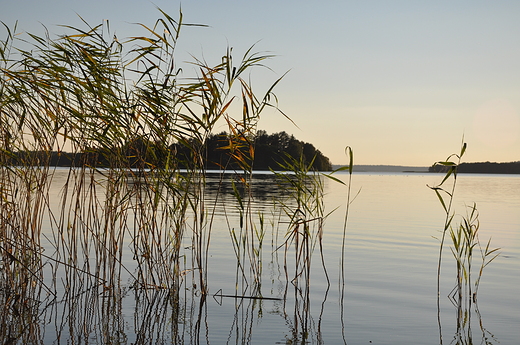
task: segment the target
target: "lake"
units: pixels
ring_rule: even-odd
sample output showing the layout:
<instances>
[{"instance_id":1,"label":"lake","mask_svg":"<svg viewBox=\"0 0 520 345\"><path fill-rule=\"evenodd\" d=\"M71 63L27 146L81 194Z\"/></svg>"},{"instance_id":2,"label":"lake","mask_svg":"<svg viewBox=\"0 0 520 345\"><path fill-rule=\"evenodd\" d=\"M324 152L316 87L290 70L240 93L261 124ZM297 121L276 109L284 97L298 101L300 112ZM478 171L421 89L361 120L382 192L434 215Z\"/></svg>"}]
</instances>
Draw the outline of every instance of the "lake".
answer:
<instances>
[{"instance_id":1,"label":"lake","mask_svg":"<svg viewBox=\"0 0 520 345\"><path fill-rule=\"evenodd\" d=\"M311 240L307 244L302 238L291 237L284 246L290 219L283 214L283 206L272 207L274 200L283 201L288 208L294 208L297 203L278 187L273 174L254 174L250 211L241 228L251 231L247 237L240 229L240 207L227 176L221 185L219 174L209 174L204 199L207 227L211 229L210 235L196 238L211 244L199 255L206 268L206 295L198 282L198 259L191 254L193 233L186 231L181 253L182 280L174 294L168 289L137 289L131 281L136 274L135 249L137 236L120 240L125 245L117 247L122 259L106 263L117 273L117 279L96 287L79 273L67 279L67 266L57 269L54 278L45 278L49 285L58 286L58 297L38 305L38 314L32 316L31 326L23 330L27 342L49 344L299 344L517 344L520 334L520 175L459 175L453 205L456 214L465 215L470 205L476 203L480 221L479 238L483 246L491 237L491 248L500 247L500 255L484 269L475 303L457 307L449 297L456 283L456 262L449 248L451 243L447 237L442 260L439 309L437 305L437 270L440 238L446 216L434 192L426 186L439 183L443 175L424 173L366 173L352 174L352 197L346 229L343 267L341 261L347 188L330 179L323 179L325 214L334 210L325 220L321 234L316 220L307 218ZM49 193L49 208L59 214L59 196L63 194L67 170L56 169ZM44 219L41 244L48 256L61 250L53 246L52 220ZM191 219L186 222L192 231L199 231L195 224L199 219ZM83 263L82 270L92 272L95 263ZM336 177L347 182L348 174L338 173ZM129 217L113 221L133 223L133 218ZM75 289L75 284L85 284L85 288ZM16 318L9 314L5 324ZM45 269L52 270L54 266L50 262ZM63 256L58 261L67 263Z\"/></svg>"}]
</instances>

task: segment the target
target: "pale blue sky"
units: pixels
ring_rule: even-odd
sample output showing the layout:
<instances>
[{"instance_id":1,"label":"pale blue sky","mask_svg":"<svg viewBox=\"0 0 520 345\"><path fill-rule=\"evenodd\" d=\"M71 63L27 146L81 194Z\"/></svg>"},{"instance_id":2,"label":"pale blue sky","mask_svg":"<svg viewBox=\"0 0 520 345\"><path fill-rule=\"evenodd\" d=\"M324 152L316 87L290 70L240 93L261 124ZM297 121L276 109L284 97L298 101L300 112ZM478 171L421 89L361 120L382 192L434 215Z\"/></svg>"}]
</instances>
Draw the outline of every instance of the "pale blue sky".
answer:
<instances>
[{"instance_id":1,"label":"pale blue sky","mask_svg":"<svg viewBox=\"0 0 520 345\"><path fill-rule=\"evenodd\" d=\"M253 75L261 86L290 71L276 90L282 110L296 122L299 129L278 115L266 114L259 126L270 132L285 130L301 140L312 143L337 164L346 162L343 152L346 144L354 148L356 164L429 165L458 150L463 134L468 144L467 161L520 161L520 1L269 1L194 0L182 2L185 22L208 24L210 28L185 28L180 44L180 53L189 53L216 62L228 45L233 47L238 55L257 42L256 50L273 52L277 56L268 63L274 72L266 71ZM16 19L20 30L41 33L41 22L53 33L64 32L54 24L81 25L76 12L93 26L108 18L112 30L121 38L136 31L130 23L139 22L152 25L159 16L156 5L175 17L181 4L177 1L76 1L54 0L48 1L0 0L0 20L11 26Z\"/></svg>"}]
</instances>

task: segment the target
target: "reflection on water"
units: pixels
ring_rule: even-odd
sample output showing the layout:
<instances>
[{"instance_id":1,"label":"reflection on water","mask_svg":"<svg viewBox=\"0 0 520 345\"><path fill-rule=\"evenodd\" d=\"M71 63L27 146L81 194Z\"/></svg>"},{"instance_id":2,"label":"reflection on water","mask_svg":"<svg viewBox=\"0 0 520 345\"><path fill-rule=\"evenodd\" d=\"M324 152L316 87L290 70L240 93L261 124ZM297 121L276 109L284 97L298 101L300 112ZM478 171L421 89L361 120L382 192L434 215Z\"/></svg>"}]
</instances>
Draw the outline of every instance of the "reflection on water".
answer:
<instances>
[{"instance_id":1,"label":"reflection on water","mask_svg":"<svg viewBox=\"0 0 520 345\"><path fill-rule=\"evenodd\" d=\"M466 300L462 299L460 295L450 297L456 312L456 330L452 339L447 339L450 344L470 345L475 344L488 344L488 345L500 343L491 332L484 327L484 322L481 314L479 310L477 301Z\"/></svg>"},{"instance_id":2,"label":"reflection on water","mask_svg":"<svg viewBox=\"0 0 520 345\"><path fill-rule=\"evenodd\" d=\"M439 176L425 175L385 174L381 175L355 174L353 189L363 189L352 205L345 256L345 287L341 288L339 269L346 190L338 184L324 180L325 213L339 207L323 224L323 263L317 242L308 242L311 261L304 265L302 237L290 237L294 227L281 204L272 208L273 200L285 201L291 208L295 205L277 184L272 174L255 175L252 183L249 219L240 221L240 209L229 176L208 175L204 212L215 217L203 219L212 229L209 237L196 237L193 219L186 219L183 245L178 248L179 266L170 268L180 271L179 279L167 287L159 285L160 276L153 274L146 278L147 286L134 284L136 276L156 267L139 266L139 258L148 255L142 246L148 245L150 250L175 250L163 243L169 236L119 238L102 238L106 246L114 242L114 252L99 263L95 258L104 248L83 241L81 237L70 238L94 256L83 261L74 256L73 248L57 248L52 246L54 236L70 236L67 232L52 234L52 219L40 220L47 226L41 240L42 256L34 262L34 247L28 248L24 256L10 256L9 242L2 242L2 276L17 283L0 282L1 344L200 344L215 343L254 344L339 343L354 344L401 343L430 344L438 342L436 299L436 267L438 244L431 236L437 236L442 222L442 211L427 186ZM462 175L456 202L458 208L476 201L481 215L481 237L492 237L494 245L502 248L503 255L489 266L483 276L477 304L448 297L455 282L455 263L446 256L441 283L441 301L442 338L446 344L512 344L519 338L520 304L517 287L520 283L520 220L516 208L520 203L520 177L468 176ZM192 257L193 235L196 240L212 242L200 259L207 264L206 294L202 293L197 257ZM114 226L125 223L126 231L134 231L134 227L146 228L147 224L137 223L131 215L121 219L112 219ZM62 185L67 176L56 176L48 194L57 198L65 192ZM89 224L83 228L93 236L102 236L103 232L92 233L92 229L103 228L106 224ZM59 198L48 203L55 215L59 215ZM35 267L42 267L52 275L34 276ZM148 222L157 221L157 213L145 216ZM309 221L309 232L318 231L318 225ZM93 203L85 212L100 212ZM169 261L152 263L166 269ZM69 265L78 262L81 270L73 270ZM56 253L61 253L56 261L47 259ZM26 276L13 276L24 271ZM494 185L492 194L487 188Z\"/></svg>"}]
</instances>

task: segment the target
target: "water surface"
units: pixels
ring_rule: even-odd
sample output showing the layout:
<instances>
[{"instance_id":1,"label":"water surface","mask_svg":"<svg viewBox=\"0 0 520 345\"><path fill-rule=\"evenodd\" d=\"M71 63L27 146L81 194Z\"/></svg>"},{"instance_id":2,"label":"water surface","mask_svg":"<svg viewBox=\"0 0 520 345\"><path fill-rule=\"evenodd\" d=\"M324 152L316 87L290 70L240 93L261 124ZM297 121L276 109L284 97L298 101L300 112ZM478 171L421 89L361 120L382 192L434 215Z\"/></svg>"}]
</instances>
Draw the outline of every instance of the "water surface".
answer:
<instances>
[{"instance_id":1,"label":"water surface","mask_svg":"<svg viewBox=\"0 0 520 345\"><path fill-rule=\"evenodd\" d=\"M328 211L336 210L325 221L323 237L324 270L318 246L314 249L308 285L292 284L294 255L290 248L286 258L281 245L287 230L286 218L280 215L281 207L273 208L273 200L284 198L270 174L255 175L253 182L253 223L259 224L259 215L263 214L265 234L260 253L262 275L254 282L249 272L242 277L237 261L230 234L232 230L239 231L238 209L229 184L224 187L224 196L214 201L219 175L210 175L206 197L207 208L215 215L212 223L207 276L209 293L207 298L192 292L198 288L187 283L179 298L174 300L163 291L143 296L123 280L130 277L124 273L120 292L121 302L98 302L100 309L110 310L114 316L108 332L113 332L113 343L123 344L142 343L207 343L281 344L299 342L335 344L450 344L470 337L474 344L488 343L515 344L520 338L520 299L518 290L520 276L520 176L500 175L459 175L454 205L455 213L465 215L467 206L475 202L480 214L480 237L483 244L491 237L491 247L501 247L501 255L484 270L477 305L468 310L469 322L457 326L457 310L448 297L455 284L455 262L446 246L441 274L440 315L441 324L439 328L437 302L437 267L441 232L444 222L443 210L435 195L427 186L436 184L442 179L442 175L410 173L357 173L353 175L352 192L356 196L351 205L346 231L344 285L340 279L342 242L347 192L346 187L325 178L325 204ZM45 343L71 343L74 336L81 343L101 343L106 340L99 328L108 327L97 311L84 315L66 303L58 303L53 311L47 311L44 329ZM84 319L90 317L92 327L78 336L78 325L85 325ZM51 198L60 195L59 170L54 180L57 189L51 190ZM130 257L125 265L132 272L132 261ZM284 271L284 257L287 259L288 273ZM265 299L242 298L262 295ZM219 295L241 295L240 299ZM347 181L348 174L340 175L341 180ZM179 324L179 313L184 315Z\"/></svg>"}]
</instances>

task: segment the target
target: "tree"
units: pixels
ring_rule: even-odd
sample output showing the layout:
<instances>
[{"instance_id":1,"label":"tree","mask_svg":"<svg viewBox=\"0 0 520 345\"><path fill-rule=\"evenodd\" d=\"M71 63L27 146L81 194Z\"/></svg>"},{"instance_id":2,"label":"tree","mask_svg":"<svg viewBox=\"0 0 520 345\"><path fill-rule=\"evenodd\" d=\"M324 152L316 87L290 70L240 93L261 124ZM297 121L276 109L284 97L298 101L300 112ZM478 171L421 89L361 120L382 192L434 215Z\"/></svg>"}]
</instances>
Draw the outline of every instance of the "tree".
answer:
<instances>
[{"instance_id":1,"label":"tree","mask_svg":"<svg viewBox=\"0 0 520 345\"><path fill-rule=\"evenodd\" d=\"M280 163L282 163L287 155L295 159L302 159L305 164L309 164L313 161L312 168L321 171L328 171L332 170L332 165L329 159L325 156L311 144L298 140L293 136L283 131L269 135L263 130L258 130L254 138L254 161L250 162L255 170L280 170ZM233 161L229 147L226 143L228 136L224 131L218 134L209 136L205 143L205 147L207 151L207 162L206 167L211 168L217 168L238 169L237 163Z\"/></svg>"}]
</instances>

